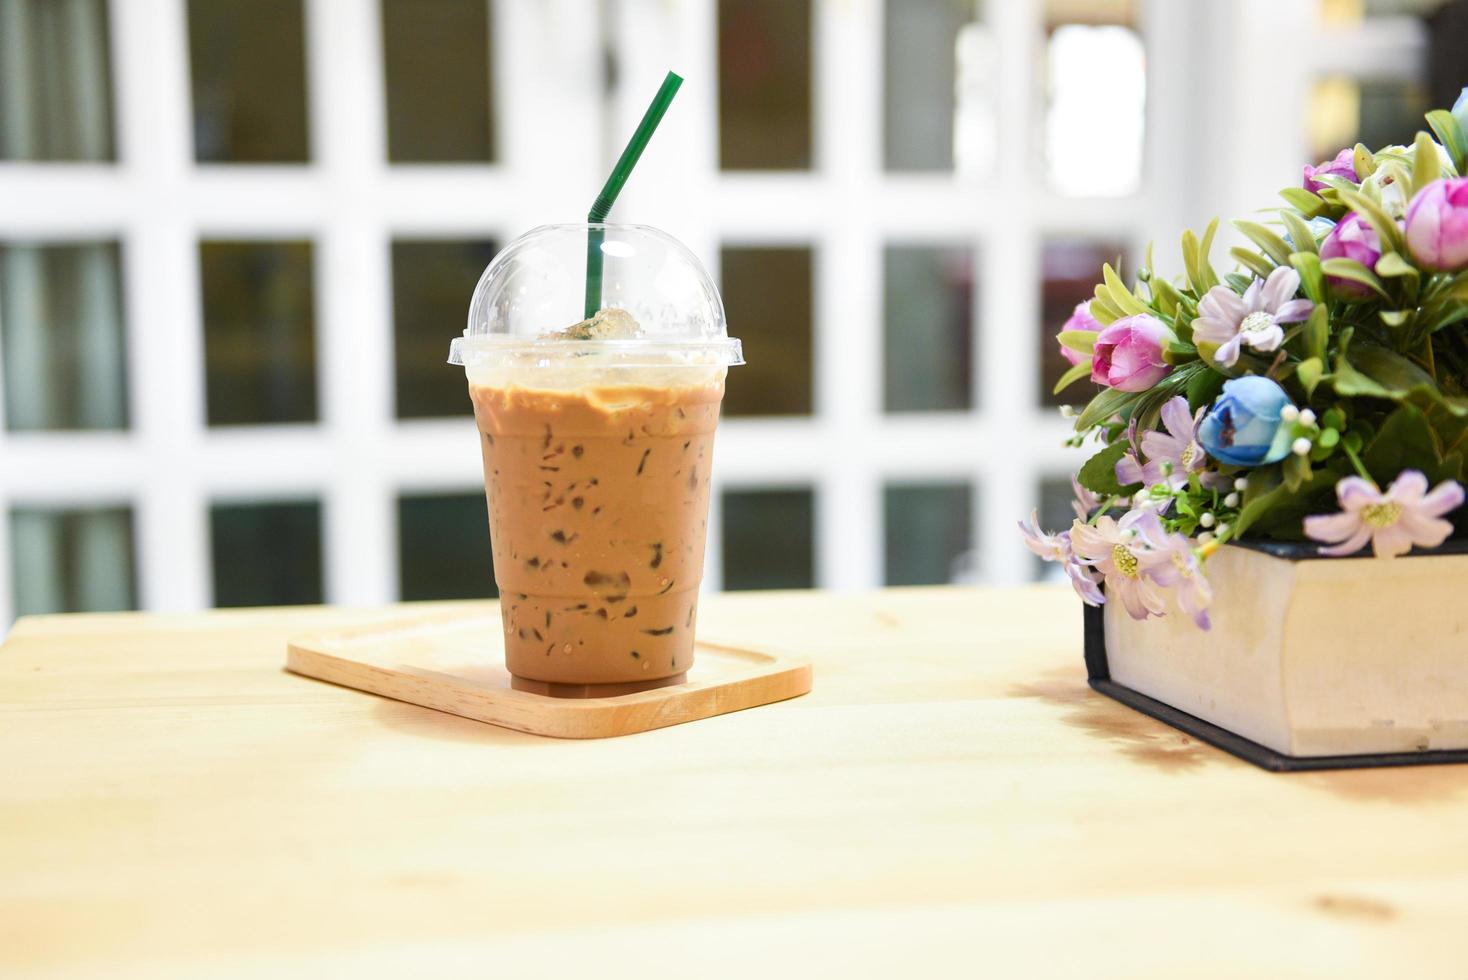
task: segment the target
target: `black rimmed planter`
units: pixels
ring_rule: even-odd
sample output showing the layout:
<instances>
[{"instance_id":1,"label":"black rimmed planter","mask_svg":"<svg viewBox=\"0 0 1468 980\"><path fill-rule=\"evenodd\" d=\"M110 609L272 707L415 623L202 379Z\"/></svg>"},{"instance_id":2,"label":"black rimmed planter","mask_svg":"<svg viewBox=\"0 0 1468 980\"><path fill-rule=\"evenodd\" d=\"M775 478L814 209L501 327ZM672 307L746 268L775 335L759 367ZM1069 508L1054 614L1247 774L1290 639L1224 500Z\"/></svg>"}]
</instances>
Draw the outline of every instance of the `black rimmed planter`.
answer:
<instances>
[{"instance_id":1,"label":"black rimmed planter","mask_svg":"<svg viewBox=\"0 0 1468 980\"><path fill-rule=\"evenodd\" d=\"M1197 738L1271 771L1290 771L1468 762L1468 541L1452 541L1439 548L1386 561L1369 555L1325 559L1313 543L1247 541L1223 547L1208 560L1207 573L1213 586L1212 629L1204 633L1177 609L1160 619L1133 621L1118 602L1085 609L1085 657L1092 688Z\"/></svg>"}]
</instances>

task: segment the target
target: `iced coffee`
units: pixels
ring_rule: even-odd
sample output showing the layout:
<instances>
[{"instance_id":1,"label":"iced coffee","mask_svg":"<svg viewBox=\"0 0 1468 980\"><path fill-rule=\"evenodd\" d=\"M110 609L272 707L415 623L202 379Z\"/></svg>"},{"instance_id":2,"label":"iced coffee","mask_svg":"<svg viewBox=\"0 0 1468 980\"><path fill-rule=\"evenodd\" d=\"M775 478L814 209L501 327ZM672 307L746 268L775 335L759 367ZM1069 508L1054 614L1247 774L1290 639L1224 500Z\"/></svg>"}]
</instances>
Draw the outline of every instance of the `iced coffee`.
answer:
<instances>
[{"instance_id":1,"label":"iced coffee","mask_svg":"<svg viewBox=\"0 0 1468 980\"><path fill-rule=\"evenodd\" d=\"M611 306L580 322L541 331L521 344L491 342L465 359L481 449L496 580L500 591L506 663L519 688L564 696L610 695L678 683L693 663L698 594L703 570L714 440L728 363L740 363L723 334L722 309L718 309L718 336L689 341L667 336L666 321L681 321L668 310L649 303L637 312ZM663 337L651 332L639 315L664 318Z\"/></svg>"}]
</instances>

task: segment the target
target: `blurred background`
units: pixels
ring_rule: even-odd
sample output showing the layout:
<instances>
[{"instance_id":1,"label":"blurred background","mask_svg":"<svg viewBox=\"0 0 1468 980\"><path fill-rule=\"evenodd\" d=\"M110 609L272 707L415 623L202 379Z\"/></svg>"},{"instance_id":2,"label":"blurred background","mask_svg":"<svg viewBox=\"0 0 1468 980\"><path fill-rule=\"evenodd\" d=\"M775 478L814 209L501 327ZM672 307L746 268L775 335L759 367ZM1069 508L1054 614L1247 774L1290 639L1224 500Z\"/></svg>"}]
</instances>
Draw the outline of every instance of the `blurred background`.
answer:
<instances>
[{"instance_id":1,"label":"blurred background","mask_svg":"<svg viewBox=\"0 0 1468 980\"><path fill-rule=\"evenodd\" d=\"M1013 528L1035 506L1052 526L1068 522L1070 452L1050 384L1064 367L1051 337L1110 259L1130 269L1153 237L1162 272L1178 273L1177 236L1216 215L1244 216L1345 144L1409 142L1428 107L1450 104L1468 79L1468 0L222 0L0 0L0 630L22 613L476 597L493 593L478 450L461 371L443 363L478 276L502 243L540 222L579 220L666 69L687 81L612 217L660 225L687 242L714 271L750 363L732 373L718 448L707 583L710 589L1029 581L1042 574Z\"/></svg>"}]
</instances>

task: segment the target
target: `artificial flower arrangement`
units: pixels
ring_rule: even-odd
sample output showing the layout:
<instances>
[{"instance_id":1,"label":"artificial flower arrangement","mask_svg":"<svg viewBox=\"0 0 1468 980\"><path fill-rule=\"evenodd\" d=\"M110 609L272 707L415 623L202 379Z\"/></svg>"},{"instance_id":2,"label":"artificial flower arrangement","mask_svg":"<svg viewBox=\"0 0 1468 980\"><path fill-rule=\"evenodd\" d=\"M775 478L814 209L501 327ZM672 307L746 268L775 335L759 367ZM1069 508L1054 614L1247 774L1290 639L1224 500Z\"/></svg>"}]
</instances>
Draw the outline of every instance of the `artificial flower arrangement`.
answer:
<instances>
[{"instance_id":1,"label":"artificial flower arrangement","mask_svg":"<svg viewBox=\"0 0 1468 980\"><path fill-rule=\"evenodd\" d=\"M1135 620L1165 614L1169 598L1206 630L1213 594L1204 565L1220 545L1243 538L1316 541L1323 556L1371 553L1386 559L1468 534L1462 510L1468 441L1468 95L1468 88L1451 111L1432 111L1412 146L1344 148L1332 161L1304 169L1302 185L1284 189L1276 220L1234 222L1255 247L1230 249L1236 269L1220 276L1208 260L1217 220L1199 238L1189 231L1182 239L1183 277L1170 279L1156 272L1150 248L1131 288L1109 264L1092 300L1078 306L1057 337L1072 365L1055 390L1087 377L1103 388L1077 415L1072 443L1101 446L1076 474L1077 517L1069 530L1046 534L1033 516L1021 526L1030 550L1063 566L1080 596L1092 606L1114 597Z\"/></svg>"}]
</instances>

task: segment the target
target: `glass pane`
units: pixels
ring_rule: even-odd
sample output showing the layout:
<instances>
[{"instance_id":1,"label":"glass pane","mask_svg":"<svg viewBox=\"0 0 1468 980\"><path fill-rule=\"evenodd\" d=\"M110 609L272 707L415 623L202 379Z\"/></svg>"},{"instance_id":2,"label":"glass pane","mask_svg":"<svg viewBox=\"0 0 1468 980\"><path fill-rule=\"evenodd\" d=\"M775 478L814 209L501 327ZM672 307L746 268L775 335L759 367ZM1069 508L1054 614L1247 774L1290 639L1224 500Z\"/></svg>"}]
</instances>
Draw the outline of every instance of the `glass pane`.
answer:
<instances>
[{"instance_id":1,"label":"glass pane","mask_svg":"<svg viewBox=\"0 0 1468 980\"><path fill-rule=\"evenodd\" d=\"M1046 51L1047 108L1044 123L1047 177L1053 190L1065 196L1118 196L1136 192L1141 182L1145 125L1146 79L1144 45L1132 26L1134 15L1129 2L1078 3L1073 0L1048 0L1045 15L1050 29ZM1105 153L1094 152L1099 145L1107 148Z\"/></svg>"},{"instance_id":2,"label":"glass pane","mask_svg":"<svg viewBox=\"0 0 1468 980\"><path fill-rule=\"evenodd\" d=\"M303 11L301 0L188 0L188 25L196 160L203 162L256 163L301 163L309 160Z\"/></svg>"},{"instance_id":3,"label":"glass pane","mask_svg":"<svg viewBox=\"0 0 1468 980\"><path fill-rule=\"evenodd\" d=\"M216 504L211 509L211 535L215 606L222 607L316 604L323 601L321 542L321 504L315 501L236 504Z\"/></svg>"},{"instance_id":4,"label":"glass pane","mask_svg":"<svg viewBox=\"0 0 1468 980\"><path fill-rule=\"evenodd\" d=\"M725 590L808 588L814 585L814 497L810 489L785 490L730 490L722 495L723 582Z\"/></svg>"},{"instance_id":5,"label":"glass pane","mask_svg":"<svg viewBox=\"0 0 1468 980\"><path fill-rule=\"evenodd\" d=\"M951 170L954 165L954 140L958 105L957 51L961 32L974 18L974 0L886 0L884 34L884 162L889 171Z\"/></svg>"},{"instance_id":6,"label":"glass pane","mask_svg":"<svg viewBox=\"0 0 1468 980\"><path fill-rule=\"evenodd\" d=\"M945 584L954 580L958 562L971 548L972 531L973 491L969 484L960 482L920 485L889 485L884 490L885 536L885 582L889 585L916 585Z\"/></svg>"},{"instance_id":7,"label":"glass pane","mask_svg":"<svg viewBox=\"0 0 1468 980\"><path fill-rule=\"evenodd\" d=\"M114 159L109 23L107 0L5 0L0 3L0 161L109 161Z\"/></svg>"},{"instance_id":8,"label":"glass pane","mask_svg":"<svg viewBox=\"0 0 1468 980\"><path fill-rule=\"evenodd\" d=\"M742 339L748 363L731 372L723 411L729 415L804 415L813 411L812 379L813 257L810 247L724 247L721 252L722 292L731 334Z\"/></svg>"},{"instance_id":9,"label":"glass pane","mask_svg":"<svg viewBox=\"0 0 1468 980\"><path fill-rule=\"evenodd\" d=\"M394 339L397 417L401 418L446 417L473 414L464 383L463 372L446 365L447 339L461 332L470 297L479 278L497 250L492 241L396 241L392 244Z\"/></svg>"},{"instance_id":10,"label":"glass pane","mask_svg":"<svg viewBox=\"0 0 1468 980\"><path fill-rule=\"evenodd\" d=\"M812 9L810 0L718 0L720 168L727 170L809 169L812 158L812 94L811 71Z\"/></svg>"},{"instance_id":11,"label":"glass pane","mask_svg":"<svg viewBox=\"0 0 1468 980\"><path fill-rule=\"evenodd\" d=\"M1430 108L1426 89L1419 83L1397 80L1365 80L1342 76L1331 76L1317 81L1311 88L1308 114L1310 157L1316 162L1331 159L1341 148L1361 142L1375 148L1391 144L1410 144L1417 131L1424 128L1423 114Z\"/></svg>"},{"instance_id":12,"label":"glass pane","mask_svg":"<svg viewBox=\"0 0 1468 980\"><path fill-rule=\"evenodd\" d=\"M1110 262L1117 268L1126 249L1119 243L1104 243L1075 240L1051 240L1045 242L1042 249L1041 317L1037 334L1040 353L1041 376L1039 380L1040 404L1045 406L1084 405L1100 389L1088 380L1078 381L1057 395L1051 393L1056 382L1072 366L1065 358L1055 337L1078 304L1094 297L1095 285L1100 281L1102 264Z\"/></svg>"},{"instance_id":13,"label":"glass pane","mask_svg":"<svg viewBox=\"0 0 1468 980\"><path fill-rule=\"evenodd\" d=\"M485 0L382 0L382 23L389 160L396 163L490 161L494 154L494 120L492 91L490 3Z\"/></svg>"},{"instance_id":14,"label":"glass pane","mask_svg":"<svg viewBox=\"0 0 1468 980\"><path fill-rule=\"evenodd\" d=\"M125 428L128 424L126 359L120 280L120 248L115 242L40 246L0 245L0 352L3 356L6 426L9 431L42 431Z\"/></svg>"},{"instance_id":15,"label":"glass pane","mask_svg":"<svg viewBox=\"0 0 1468 980\"><path fill-rule=\"evenodd\" d=\"M400 594L403 601L497 597L487 523L486 499L482 489L467 493L405 496L398 500L400 577Z\"/></svg>"},{"instance_id":16,"label":"glass pane","mask_svg":"<svg viewBox=\"0 0 1468 980\"><path fill-rule=\"evenodd\" d=\"M127 610L136 608L134 548L132 512L129 508L65 509L20 507L10 512L11 567L16 615Z\"/></svg>"},{"instance_id":17,"label":"glass pane","mask_svg":"<svg viewBox=\"0 0 1468 980\"><path fill-rule=\"evenodd\" d=\"M954 410L967 410L973 406L972 361L975 260L971 249L964 247L920 246L887 246L884 261L884 402L887 412Z\"/></svg>"},{"instance_id":18,"label":"glass pane","mask_svg":"<svg viewBox=\"0 0 1468 980\"><path fill-rule=\"evenodd\" d=\"M1042 480L1038 488L1038 498L1033 507L1038 513L1039 527L1046 532L1054 533L1069 529L1076 515L1072 508L1074 492L1068 477L1055 477ZM1031 556L1034 568L1033 577L1038 581L1068 581L1062 569L1056 563L1044 561L1037 556Z\"/></svg>"},{"instance_id":19,"label":"glass pane","mask_svg":"<svg viewBox=\"0 0 1468 980\"><path fill-rule=\"evenodd\" d=\"M317 418L312 247L310 242L203 242L200 247L202 272L208 418L209 425L258 424L312 421Z\"/></svg>"}]
</instances>

